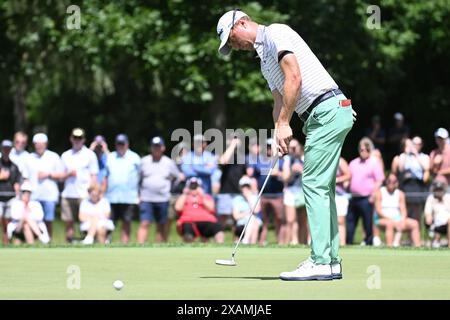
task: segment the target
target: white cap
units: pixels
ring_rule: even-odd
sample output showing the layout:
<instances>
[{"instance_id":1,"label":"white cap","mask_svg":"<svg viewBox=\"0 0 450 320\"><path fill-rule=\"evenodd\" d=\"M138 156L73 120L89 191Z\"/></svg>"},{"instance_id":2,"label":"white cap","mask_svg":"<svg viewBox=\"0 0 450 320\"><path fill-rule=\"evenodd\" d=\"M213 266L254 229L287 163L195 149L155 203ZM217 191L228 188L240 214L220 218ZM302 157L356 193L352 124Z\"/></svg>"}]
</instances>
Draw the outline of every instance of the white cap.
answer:
<instances>
[{"instance_id":1,"label":"white cap","mask_svg":"<svg viewBox=\"0 0 450 320\"><path fill-rule=\"evenodd\" d=\"M22 192L29 191L27 192L32 192L32 187L30 183L26 181L21 185L20 191L21 190Z\"/></svg>"},{"instance_id":2,"label":"white cap","mask_svg":"<svg viewBox=\"0 0 450 320\"><path fill-rule=\"evenodd\" d=\"M220 54L224 55L228 55L231 51L231 47L227 43L231 29L235 23L243 17L249 16L239 9L235 9L229 11L222 15L218 22L217 27L217 33L219 37L221 42L218 50ZM234 14L234 20L232 19Z\"/></svg>"},{"instance_id":3,"label":"white cap","mask_svg":"<svg viewBox=\"0 0 450 320\"><path fill-rule=\"evenodd\" d=\"M239 186L250 185L251 185L252 181L248 176L243 176L239 181Z\"/></svg>"},{"instance_id":4,"label":"white cap","mask_svg":"<svg viewBox=\"0 0 450 320\"><path fill-rule=\"evenodd\" d=\"M403 114L399 112L398 112L394 114L394 119L399 120L403 120L404 118Z\"/></svg>"},{"instance_id":5,"label":"white cap","mask_svg":"<svg viewBox=\"0 0 450 320\"><path fill-rule=\"evenodd\" d=\"M48 138L46 134L42 133L38 133L34 135L33 138L32 142L35 143L46 143L48 142Z\"/></svg>"},{"instance_id":6,"label":"white cap","mask_svg":"<svg viewBox=\"0 0 450 320\"><path fill-rule=\"evenodd\" d=\"M439 137L443 139L447 139L449 136L449 132L444 128L438 128L435 132L435 137Z\"/></svg>"}]
</instances>

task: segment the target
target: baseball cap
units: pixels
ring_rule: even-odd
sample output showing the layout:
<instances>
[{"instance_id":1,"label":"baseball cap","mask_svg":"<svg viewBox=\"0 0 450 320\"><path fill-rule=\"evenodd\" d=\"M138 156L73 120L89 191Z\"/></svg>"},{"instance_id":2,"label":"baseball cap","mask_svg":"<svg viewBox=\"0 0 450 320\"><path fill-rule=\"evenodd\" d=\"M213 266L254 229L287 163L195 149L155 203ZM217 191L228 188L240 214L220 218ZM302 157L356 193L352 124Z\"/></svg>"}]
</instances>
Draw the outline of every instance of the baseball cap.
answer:
<instances>
[{"instance_id":1,"label":"baseball cap","mask_svg":"<svg viewBox=\"0 0 450 320\"><path fill-rule=\"evenodd\" d=\"M151 145L165 145L164 142L163 138L159 136L156 136L152 138L150 142Z\"/></svg>"},{"instance_id":2,"label":"baseball cap","mask_svg":"<svg viewBox=\"0 0 450 320\"><path fill-rule=\"evenodd\" d=\"M12 148L13 146L13 144L11 140L8 140L6 139L1 142L1 147L4 148Z\"/></svg>"},{"instance_id":3,"label":"baseball cap","mask_svg":"<svg viewBox=\"0 0 450 320\"><path fill-rule=\"evenodd\" d=\"M118 134L116 137L115 142L118 143L128 143L129 141L127 135L123 134Z\"/></svg>"},{"instance_id":4,"label":"baseball cap","mask_svg":"<svg viewBox=\"0 0 450 320\"><path fill-rule=\"evenodd\" d=\"M80 138L84 138L85 137L85 133L83 129L79 128L74 128L71 133L72 137Z\"/></svg>"},{"instance_id":5,"label":"baseball cap","mask_svg":"<svg viewBox=\"0 0 450 320\"><path fill-rule=\"evenodd\" d=\"M249 16L239 9L235 9L229 11L222 15L218 22L217 27L217 33L220 39L220 45L218 50L220 54L224 55L228 55L231 51L231 47L227 44L230 32L233 25L243 17Z\"/></svg>"},{"instance_id":6,"label":"baseball cap","mask_svg":"<svg viewBox=\"0 0 450 320\"><path fill-rule=\"evenodd\" d=\"M397 120L403 120L404 118L403 114L399 112L398 112L394 114L394 119Z\"/></svg>"},{"instance_id":7,"label":"baseball cap","mask_svg":"<svg viewBox=\"0 0 450 320\"><path fill-rule=\"evenodd\" d=\"M435 132L434 136L437 137L439 137L443 139L447 139L449 136L449 135L448 131L444 128L438 128Z\"/></svg>"},{"instance_id":8,"label":"baseball cap","mask_svg":"<svg viewBox=\"0 0 450 320\"><path fill-rule=\"evenodd\" d=\"M432 190L435 191L439 191L437 190L444 191L448 188L447 187L446 183L440 180L437 180L433 182L432 186Z\"/></svg>"},{"instance_id":9,"label":"baseball cap","mask_svg":"<svg viewBox=\"0 0 450 320\"><path fill-rule=\"evenodd\" d=\"M21 185L20 190L23 192L32 192L32 187L30 183L26 181L27 182L25 182Z\"/></svg>"},{"instance_id":10,"label":"baseball cap","mask_svg":"<svg viewBox=\"0 0 450 320\"><path fill-rule=\"evenodd\" d=\"M247 176L243 176L239 181L239 186L249 185L250 187L252 180Z\"/></svg>"},{"instance_id":11,"label":"baseball cap","mask_svg":"<svg viewBox=\"0 0 450 320\"><path fill-rule=\"evenodd\" d=\"M46 134L44 133L38 133L34 135L32 141L34 143L46 143L48 142L48 138Z\"/></svg>"}]
</instances>

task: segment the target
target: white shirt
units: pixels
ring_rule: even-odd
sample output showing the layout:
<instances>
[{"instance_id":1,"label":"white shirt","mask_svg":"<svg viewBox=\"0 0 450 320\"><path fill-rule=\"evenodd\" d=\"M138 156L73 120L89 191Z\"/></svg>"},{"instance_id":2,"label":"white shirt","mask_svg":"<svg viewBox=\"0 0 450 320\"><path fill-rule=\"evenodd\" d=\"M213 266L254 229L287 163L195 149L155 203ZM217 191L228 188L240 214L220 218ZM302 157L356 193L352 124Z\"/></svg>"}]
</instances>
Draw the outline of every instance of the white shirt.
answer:
<instances>
[{"instance_id":1,"label":"white shirt","mask_svg":"<svg viewBox=\"0 0 450 320\"><path fill-rule=\"evenodd\" d=\"M14 147L11 151L9 156L12 162L14 162L18 167L21 174L23 174L24 168L24 164L30 154L28 151L24 150L23 150L19 152Z\"/></svg>"},{"instance_id":2,"label":"white shirt","mask_svg":"<svg viewBox=\"0 0 450 320\"><path fill-rule=\"evenodd\" d=\"M108 215L111 211L111 209L110 204L106 198L102 198L96 203L91 202L89 199L85 199L81 202L80 207L80 213L87 214L91 216L96 216L102 219L106 219L106 215Z\"/></svg>"},{"instance_id":3,"label":"white shirt","mask_svg":"<svg viewBox=\"0 0 450 320\"><path fill-rule=\"evenodd\" d=\"M267 81L271 91L277 90L282 96L284 91L284 74L278 62L278 54L283 51L290 51L294 53L298 62L302 79L302 83L300 97L296 105L295 110L299 115L305 111L317 97L326 92L338 88L338 86L303 39L295 31L285 24L273 24L269 26L259 26L254 47L260 59L261 69L263 76Z\"/></svg>"},{"instance_id":4,"label":"white shirt","mask_svg":"<svg viewBox=\"0 0 450 320\"><path fill-rule=\"evenodd\" d=\"M401 218L400 203L400 192L397 188L393 193L389 193L386 187L385 188L384 186L380 188L381 196L381 202L382 210L383 214L387 216L389 218L395 220L400 220Z\"/></svg>"},{"instance_id":5,"label":"white shirt","mask_svg":"<svg viewBox=\"0 0 450 320\"><path fill-rule=\"evenodd\" d=\"M433 218L433 222L435 226L441 226L447 224L450 217L450 194L448 193L444 195L442 202L439 202L431 193L427 198L425 205L424 211L426 215L431 215Z\"/></svg>"},{"instance_id":6,"label":"white shirt","mask_svg":"<svg viewBox=\"0 0 450 320\"><path fill-rule=\"evenodd\" d=\"M88 190L91 180L91 175L97 175L99 170L98 163L95 153L86 147L84 145L80 150L76 151L74 149L70 149L63 153L61 158L65 172L66 171L76 170L77 174L75 177L70 177L65 180L64 189L62 193L62 197L69 198L86 198L88 195Z\"/></svg>"},{"instance_id":7,"label":"white shirt","mask_svg":"<svg viewBox=\"0 0 450 320\"><path fill-rule=\"evenodd\" d=\"M42 207L39 202L31 200L28 205L30 210L29 215L30 218L36 221L42 221L44 216L44 215ZM24 216L25 212L24 208L25 210L24 202L20 200L14 200L11 205L11 218L14 220L21 220Z\"/></svg>"},{"instance_id":8,"label":"white shirt","mask_svg":"<svg viewBox=\"0 0 450 320\"><path fill-rule=\"evenodd\" d=\"M41 172L53 173L62 172L64 169L59 155L51 151L47 150L40 156L36 153L31 153L24 163L23 177L30 181L33 191L31 195L33 200L44 201L52 201L57 202L59 198L59 189L56 181L50 178L38 179L38 173Z\"/></svg>"}]
</instances>

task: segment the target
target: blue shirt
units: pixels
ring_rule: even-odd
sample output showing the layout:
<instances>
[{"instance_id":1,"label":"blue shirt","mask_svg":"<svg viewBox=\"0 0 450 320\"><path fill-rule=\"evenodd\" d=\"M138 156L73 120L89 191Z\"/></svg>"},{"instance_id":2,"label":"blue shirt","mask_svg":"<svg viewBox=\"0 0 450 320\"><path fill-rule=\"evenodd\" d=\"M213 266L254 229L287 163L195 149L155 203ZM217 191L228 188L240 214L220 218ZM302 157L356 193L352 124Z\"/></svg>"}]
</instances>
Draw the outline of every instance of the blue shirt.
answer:
<instances>
[{"instance_id":1,"label":"blue shirt","mask_svg":"<svg viewBox=\"0 0 450 320\"><path fill-rule=\"evenodd\" d=\"M106 165L107 158L107 154L106 153L102 153L101 157L98 160L99 171L97 176L97 180L100 185L102 183L104 178L107 174Z\"/></svg>"},{"instance_id":2,"label":"blue shirt","mask_svg":"<svg viewBox=\"0 0 450 320\"><path fill-rule=\"evenodd\" d=\"M202 187L205 192L209 194L213 193L212 192L211 183L211 175L216 171L217 167L217 161L214 155L210 151L205 151L199 155L192 151L183 156L181 160L181 169L184 174L186 178L195 177L199 178L202 182Z\"/></svg>"},{"instance_id":3,"label":"blue shirt","mask_svg":"<svg viewBox=\"0 0 450 320\"><path fill-rule=\"evenodd\" d=\"M140 158L138 154L128 149L122 157L115 151L108 155L106 163L106 175L108 179L108 187L106 192L106 196L110 203L116 204L120 203L127 204L137 204L139 201L139 197L138 193L139 185Z\"/></svg>"},{"instance_id":4,"label":"blue shirt","mask_svg":"<svg viewBox=\"0 0 450 320\"><path fill-rule=\"evenodd\" d=\"M254 176L258 182L258 187L260 190L265 180L273 162L273 160L263 156L258 156L257 161L256 159L257 164L250 164L249 166L254 168L255 172L254 171ZM278 196L283 193L284 184L279 177L271 176L269 179L263 192L267 196ZM280 159L278 162L278 169L282 170L284 160Z\"/></svg>"}]
</instances>

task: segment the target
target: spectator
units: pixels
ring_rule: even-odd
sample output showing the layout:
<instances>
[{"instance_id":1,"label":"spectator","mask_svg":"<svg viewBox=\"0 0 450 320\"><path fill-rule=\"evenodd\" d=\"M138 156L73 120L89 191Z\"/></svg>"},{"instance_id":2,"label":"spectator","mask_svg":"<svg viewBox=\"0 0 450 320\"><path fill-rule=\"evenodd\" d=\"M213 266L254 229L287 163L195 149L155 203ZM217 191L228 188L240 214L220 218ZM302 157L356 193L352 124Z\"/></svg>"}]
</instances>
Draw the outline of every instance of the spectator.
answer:
<instances>
[{"instance_id":1,"label":"spectator","mask_svg":"<svg viewBox=\"0 0 450 320\"><path fill-rule=\"evenodd\" d=\"M109 243L108 236L114 230L114 226L113 222L110 218L111 212L111 208L107 199L102 196L100 186L97 184L90 186L88 190L89 196L81 201L79 212L80 229L81 233L86 235L82 243L85 244L93 244L95 239L96 239L98 243L103 244Z\"/></svg>"},{"instance_id":2,"label":"spectator","mask_svg":"<svg viewBox=\"0 0 450 320\"><path fill-rule=\"evenodd\" d=\"M85 131L80 128L76 128L71 131L70 141L72 145L71 149L64 152L61 157L64 173L63 177L64 183L64 187L62 192L61 205L61 219L65 222L66 230L66 241L70 243L73 241L74 233L74 219L78 219L80 204L83 199L88 197L88 189L90 185L97 184L98 164L97 159L94 152L88 149L85 145Z\"/></svg>"},{"instance_id":3,"label":"spectator","mask_svg":"<svg viewBox=\"0 0 450 320\"><path fill-rule=\"evenodd\" d=\"M26 149L28 141L28 135L21 131L19 131L15 133L13 141L14 141L14 147L11 152L10 154L10 158L18 167L21 173L23 173L23 166L25 162L25 161L29 155L29 153Z\"/></svg>"},{"instance_id":4,"label":"spectator","mask_svg":"<svg viewBox=\"0 0 450 320\"><path fill-rule=\"evenodd\" d=\"M379 115L376 115L372 117L371 122L371 127L367 129L366 128L365 134L368 138L372 140L376 149L377 149L382 153L384 150L385 145L386 141L386 133L384 129L382 128L381 123L381 119Z\"/></svg>"},{"instance_id":5,"label":"spectator","mask_svg":"<svg viewBox=\"0 0 450 320\"><path fill-rule=\"evenodd\" d=\"M196 237L201 237L204 242L208 241L209 238L213 237L217 243L224 243L224 235L222 228L215 215L215 205L212 197L204 192L201 186L201 180L192 176L188 181L187 185L183 192L177 200L175 204L175 210L179 213L179 218L177 222L178 226L178 232L182 235L184 242L193 242Z\"/></svg>"},{"instance_id":6,"label":"spectator","mask_svg":"<svg viewBox=\"0 0 450 320\"><path fill-rule=\"evenodd\" d=\"M233 197L240 193L240 188L239 181L245 173L246 168L245 163L238 163L238 149L242 143L238 138L234 138L228 141L228 147L219 159L219 167L222 173L221 176L219 193L217 194L216 211L220 222L224 229L233 212Z\"/></svg>"},{"instance_id":7,"label":"spectator","mask_svg":"<svg viewBox=\"0 0 450 320\"><path fill-rule=\"evenodd\" d=\"M349 204L349 210L346 218L347 226L347 233L346 240L347 244L353 244L353 240L355 231L359 218L362 216L365 235L363 244L371 245L373 240L372 221L374 197L376 192L381 185L385 177L379 161L374 157L370 155L374 147L370 139L365 137L359 141L359 157L350 162L349 167L351 175L350 186L350 190L352 197Z\"/></svg>"},{"instance_id":8,"label":"spectator","mask_svg":"<svg viewBox=\"0 0 450 320\"><path fill-rule=\"evenodd\" d=\"M409 137L410 131L409 127L405 123L403 114L399 112L394 114L394 122L395 120L394 126L388 130L387 145L388 161L391 162L393 156L397 154L401 151L400 149L401 145L401 141Z\"/></svg>"},{"instance_id":9,"label":"spectator","mask_svg":"<svg viewBox=\"0 0 450 320\"><path fill-rule=\"evenodd\" d=\"M348 211L350 195L348 191L351 178L351 174L349 166L346 160L342 157L340 157L337 171L336 176L336 192L335 197L338 225L340 240L340 245L343 246L346 244L346 218Z\"/></svg>"},{"instance_id":10,"label":"spectator","mask_svg":"<svg viewBox=\"0 0 450 320\"><path fill-rule=\"evenodd\" d=\"M259 241L260 245L265 245L266 243L268 228L271 217L273 217L274 224L277 241L280 244L284 244L285 240L285 232L283 194L284 185L282 179L282 162L280 159L275 166L263 192L261 198L261 205L263 220L263 225ZM258 189L262 189L261 188L273 162L272 153L272 147L274 140L270 138L267 142L265 150L265 155L259 155L256 162L253 166L254 175L257 179L258 183Z\"/></svg>"},{"instance_id":11,"label":"spectator","mask_svg":"<svg viewBox=\"0 0 450 320\"><path fill-rule=\"evenodd\" d=\"M258 183L257 178L256 180L257 175L255 171L255 166L258 162L260 158L260 147L257 139L250 139L249 144L249 152L246 156L245 165L246 163L246 170L245 175L251 179L252 181L252 185L251 185L253 193L258 193Z\"/></svg>"},{"instance_id":12,"label":"spectator","mask_svg":"<svg viewBox=\"0 0 450 320\"><path fill-rule=\"evenodd\" d=\"M194 177L198 177L202 182L205 193L212 194L211 176L217 168L217 161L212 153L206 150L207 145L208 145L203 135L194 135L194 151L191 151L185 155L182 159L181 169L183 173L187 178Z\"/></svg>"},{"instance_id":13,"label":"spectator","mask_svg":"<svg viewBox=\"0 0 450 320\"><path fill-rule=\"evenodd\" d=\"M168 224L168 211L170 196L171 185L174 180L180 181L184 178L182 174L178 169L174 161L168 157L164 155L165 150L165 145L163 139L157 136L150 140L150 155L145 156L141 161L140 172L140 224L137 237L138 242L143 244L147 241L148 235L148 229L150 224L156 222L156 242L167 242L169 233Z\"/></svg>"},{"instance_id":14,"label":"spectator","mask_svg":"<svg viewBox=\"0 0 450 320\"><path fill-rule=\"evenodd\" d=\"M244 176L238 182L242 193L233 198L232 203L232 211L233 217L236 222L235 236L239 238L247 222L249 223L242 239L242 244L256 244L258 240L259 231L262 225L262 221L260 216L261 204L256 204L258 195L252 192L251 185L251 178ZM255 207L253 216L249 222L248 221L254 207Z\"/></svg>"},{"instance_id":15,"label":"spectator","mask_svg":"<svg viewBox=\"0 0 450 320\"><path fill-rule=\"evenodd\" d=\"M58 181L65 177L63 166L59 155L54 152L47 149L48 145L48 138L46 134L42 133L38 133L33 136L34 152L30 154L24 163L23 170L24 176L30 183L34 191L32 194L32 200L38 201L42 207L44 212L44 220L50 237L52 237L52 224L55 218L55 211L59 198L59 194Z\"/></svg>"},{"instance_id":16,"label":"spectator","mask_svg":"<svg viewBox=\"0 0 450 320\"><path fill-rule=\"evenodd\" d=\"M9 156L13 145L10 140L3 140L1 144L0 174L0 217L2 221L3 235L3 243L8 244L7 226L10 220L11 214L10 210L11 208L11 204L14 199L20 192L21 174L17 165L12 162Z\"/></svg>"},{"instance_id":17,"label":"spectator","mask_svg":"<svg viewBox=\"0 0 450 320\"><path fill-rule=\"evenodd\" d=\"M399 180L400 188L405 193L408 216L420 222L424 203L425 201L423 194L427 191L426 184L429 177L429 163L430 161L428 155L421 152L422 144L422 139L419 137L414 137L414 140L406 139L402 141L403 149L403 153L395 157L394 157L391 168L391 172L397 176Z\"/></svg>"},{"instance_id":18,"label":"spectator","mask_svg":"<svg viewBox=\"0 0 450 320\"><path fill-rule=\"evenodd\" d=\"M375 200L375 209L374 222L375 226L384 228L386 241L387 246L399 246L400 244L401 236L403 231L410 231L411 238L414 246L418 248L421 244L420 238L419 223L417 220L407 217L405 194L400 190L398 188L398 180L396 176L391 173L386 180L385 186L381 187L376 193ZM394 229L397 231L394 239ZM376 234L378 237L378 231L376 227Z\"/></svg>"},{"instance_id":19,"label":"spectator","mask_svg":"<svg viewBox=\"0 0 450 320\"><path fill-rule=\"evenodd\" d=\"M286 185L283 202L285 207L286 220L285 243L297 245L298 243L307 244L309 236L308 225L305 204L305 200L302 188L302 178L304 158L303 147L297 139L292 139L289 144L289 154L284 157L282 173L284 182Z\"/></svg>"},{"instance_id":20,"label":"spectator","mask_svg":"<svg viewBox=\"0 0 450 320\"><path fill-rule=\"evenodd\" d=\"M108 155L106 166L106 175L103 182L103 189L111 205L112 213L112 217L114 221L122 220L121 235L121 243L128 244L131 231L131 222L138 206L139 196L140 156L129 149L129 138L124 134L120 134L116 136L115 143L116 150Z\"/></svg>"},{"instance_id":21,"label":"spectator","mask_svg":"<svg viewBox=\"0 0 450 320\"><path fill-rule=\"evenodd\" d=\"M110 152L108 148L108 146L104 137L100 135L97 135L92 142L90 146L90 150L92 150L96 155L98 162L99 171L97 177L97 182L101 185L106 174L106 163L107 157Z\"/></svg>"},{"instance_id":22,"label":"spectator","mask_svg":"<svg viewBox=\"0 0 450 320\"><path fill-rule=\"evenodd\" d=\"M445 192L448 187L445 182L437 180L432 185L432 194L429 195L426 201L424 213L425 213L425 224L429 227L431 236L433 241L432 244L433 247L440 247L440 236L447 234L447 246L450 247L450 194Z\"/></svg>"},{"instance_id":23,"label":"spectator","mask_svg":"<svg viewBox=\"0 0 450 320\"><path fill-rule=\"evenodd\" d=\"M438 180L445 182L448 187L450 180L450 146L447 142L449 135L448 131L444 128L438 128L435 133L435 139L437 148L432 151L430 155L430 166L432 175Z\"/></svg>"},{"instance_id":24,"label":"spectator","mask_svg":"<svg viewBox=\"0 0 450 320\"><path fill-rule=\"evenodd\" d=\"M15 244L20 244L20 240L24 240L28 244L33 244L35 239L38 238L42 243L46 244L50 241L45 224L43 221L44 214L41 206L39 202L31 200L31 196L32 190L31 186L28 182L24 182L20 188L21 194L19 200L14 200L11 205L11 216L12 220L8 225L8 239L14 239Z\"/></svg>"}]
</instances>

